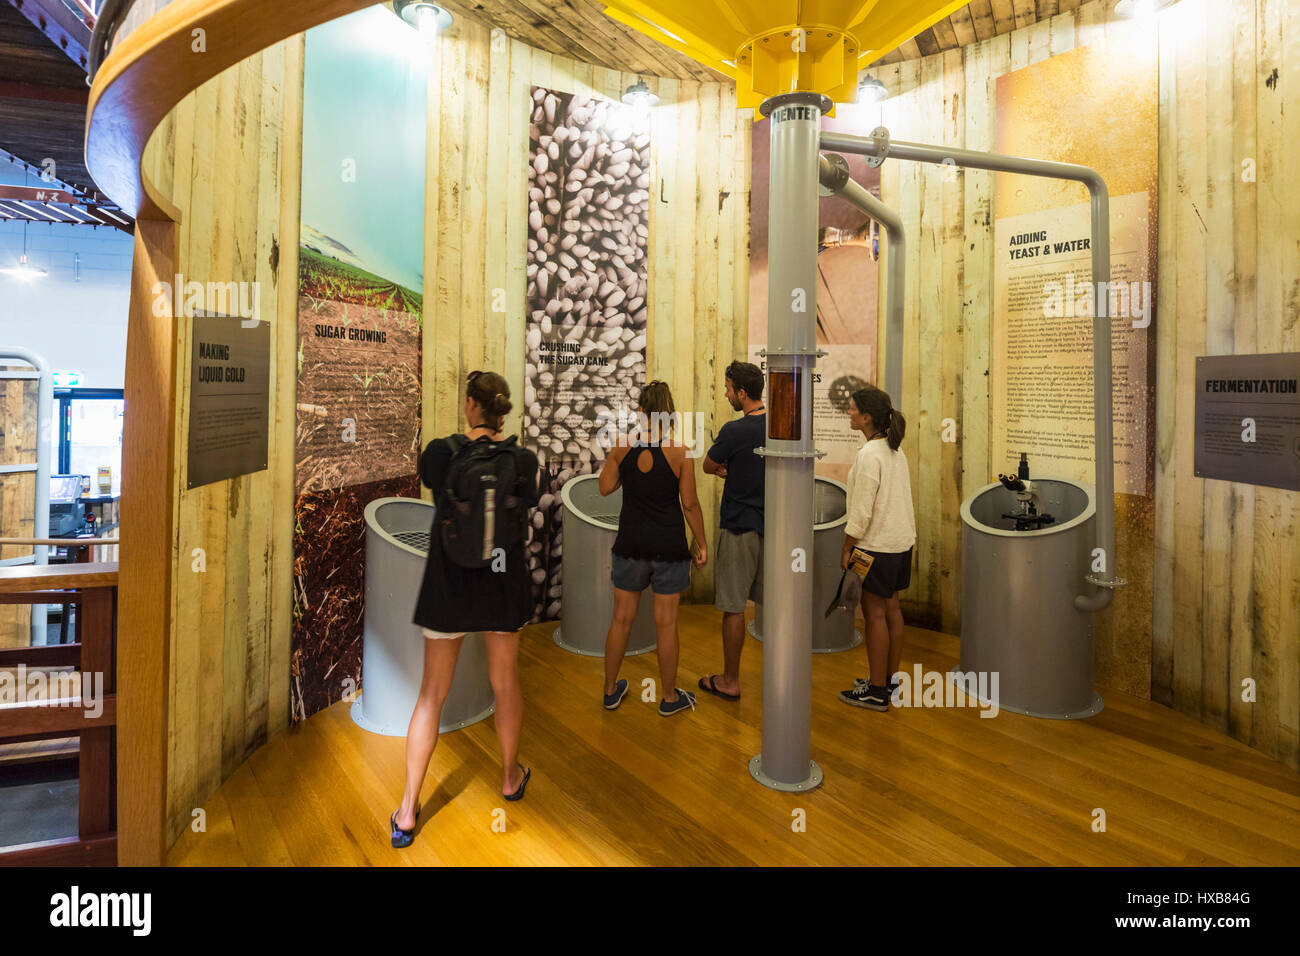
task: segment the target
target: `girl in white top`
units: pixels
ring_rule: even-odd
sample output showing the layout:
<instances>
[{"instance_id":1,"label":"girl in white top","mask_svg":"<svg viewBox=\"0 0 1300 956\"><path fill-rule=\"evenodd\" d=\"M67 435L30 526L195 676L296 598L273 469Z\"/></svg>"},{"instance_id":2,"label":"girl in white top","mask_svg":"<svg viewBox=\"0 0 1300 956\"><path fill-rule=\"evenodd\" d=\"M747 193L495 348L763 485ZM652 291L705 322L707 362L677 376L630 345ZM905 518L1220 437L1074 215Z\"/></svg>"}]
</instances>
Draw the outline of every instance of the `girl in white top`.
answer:
<instances>
[{"instance_id":1,"label":"girl in white top","mask_svg":"<svg viewBox=\"0 0 1300 956\"><path fill-rule=\"evenodd\" d=\"M894 409L888 393L869 385L850 396L850 426L867 437L849 472L847 487L847 520L841 567L847 570L855 547L871 556L872 564L862 583L862 603L871 681L857 680L855 688L839 694L846 703L881 711L889 710L889 698L893 688L892 675L899 671L904 626L897 594L910 585L912 551L916 538L908 461L900 448L906 425L903 415Z\"/></svg>"}]
</instances>

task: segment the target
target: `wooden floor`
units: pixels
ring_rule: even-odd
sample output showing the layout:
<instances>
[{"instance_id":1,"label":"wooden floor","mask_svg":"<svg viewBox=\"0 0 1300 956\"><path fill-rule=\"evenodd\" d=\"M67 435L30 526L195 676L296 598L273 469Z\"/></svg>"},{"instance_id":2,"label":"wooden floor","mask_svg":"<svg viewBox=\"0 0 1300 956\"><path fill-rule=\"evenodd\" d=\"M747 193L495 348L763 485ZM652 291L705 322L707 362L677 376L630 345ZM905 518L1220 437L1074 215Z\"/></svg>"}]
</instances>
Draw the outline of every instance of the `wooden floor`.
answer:
<instances>
[{"instance_id":1,"label":"wooden floor","mask_svg":"<svg viewBox=\"0 0 1300 956\"><path fill-rule=\"evenodd\" d=\"M343 703L270 740L235 773L206 806L206 833L185 832L169 853L170 865L856 864L927 865L1300 865L1300 774L1166 707L1104 691L1105 711L1086 722L1041 720L1008 713L982 720L975 709L897 709L885 714L844 706L835 695L868 669L863 649L813 657L813 755L826 774L817 791L796 795L767 790L750 779L746 761L760 749L761 644L748 640L741 672L746 694L738 705L702 694L696 712L663 719L634 693L643 677L656 676L653 654L630 658L623 671L634 689L618 712L600 707L601 662L561 651L549 638L554 624L527 628L521 643L521 672L526 704L522 757L534 769L525 800L515 805L502 800L495 734L490 720L442 737L431 766L416 843L402 852L390 848L386 826L402 789L404 740L368 734L353 724ZM681 686L719 668L721 615L709 607L682 608ZM956 664L956 638L909 627L903 663L943 671ZM806 832L793 829L796 808L806 810ZM505 807L505 832L493 830L494 812ZM1095 809L1105 811L1105 833L1092 829Z\"/></svg>"}]
</instances>

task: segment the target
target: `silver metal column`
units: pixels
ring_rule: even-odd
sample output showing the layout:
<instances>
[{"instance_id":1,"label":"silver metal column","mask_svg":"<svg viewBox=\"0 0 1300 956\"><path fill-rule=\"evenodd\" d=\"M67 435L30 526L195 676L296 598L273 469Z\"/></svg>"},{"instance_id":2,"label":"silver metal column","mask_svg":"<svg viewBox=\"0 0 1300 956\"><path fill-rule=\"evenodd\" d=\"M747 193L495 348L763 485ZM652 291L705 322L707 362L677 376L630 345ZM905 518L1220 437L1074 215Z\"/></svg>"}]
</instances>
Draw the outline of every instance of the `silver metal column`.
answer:
<instances>
[{"instance_id":1,"label":"silver metal column","mask_svg":"<svg viewBox=\"0 0 1300 956\"><path fill-rule=\"evenodd\" d=\"M768 369L768 437L761 452L765 458L765 525L763 565L764 621L762 752L749 761L750 773L763 785L783 791L805 791L822 783L822 771L811 758L811 634L808 626L813 610L814 513L813 372L817 356L816 315L818 200L818 148L821 116L832 106L828 97L813 93L788 93L768 99L759 110L770 119L769 251L768 332L765 358ZM802 570L793 569L800 554Z\"/></svg>"}]
</instances>

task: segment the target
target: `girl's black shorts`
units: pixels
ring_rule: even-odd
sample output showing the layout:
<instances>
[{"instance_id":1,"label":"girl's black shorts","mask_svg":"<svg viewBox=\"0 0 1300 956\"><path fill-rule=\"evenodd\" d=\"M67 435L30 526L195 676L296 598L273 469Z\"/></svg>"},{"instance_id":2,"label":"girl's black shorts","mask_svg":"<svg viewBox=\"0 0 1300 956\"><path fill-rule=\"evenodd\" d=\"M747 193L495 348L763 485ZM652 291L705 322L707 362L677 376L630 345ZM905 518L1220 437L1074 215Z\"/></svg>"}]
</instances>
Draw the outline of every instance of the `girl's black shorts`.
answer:
<instances>
[{"instance_id":1,"label":"girl's black shorts","mask_svg":"<svg viewBox=\"0 0 1300 956\"><path fill-rule=\"evenodd\" d=\"M895 593L906 589L910 586L912 557L912 549L899 553L868 551L875 559L863 582L863 589L884 598L892 597Z\"/></svg>"}]
</instances>

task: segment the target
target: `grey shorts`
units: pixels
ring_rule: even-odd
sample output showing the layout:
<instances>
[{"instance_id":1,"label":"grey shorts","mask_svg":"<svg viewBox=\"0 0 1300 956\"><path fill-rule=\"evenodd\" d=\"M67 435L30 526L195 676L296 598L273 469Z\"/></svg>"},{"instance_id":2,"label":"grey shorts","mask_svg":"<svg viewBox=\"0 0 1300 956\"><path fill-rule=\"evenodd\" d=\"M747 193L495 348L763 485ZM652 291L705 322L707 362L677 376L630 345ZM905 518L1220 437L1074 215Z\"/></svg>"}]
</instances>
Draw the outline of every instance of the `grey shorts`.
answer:
<instances>
[{"instance_id":1,"label":"grey shorts","mask_svg":"<svg viewBox=\"0 0 1300 956\"><path fill-rule=\"evenodd\" d=\"M640 592L650 585L654 594L667 595L679 594L690 588L690 560L672 562L623 557L612 553L611 579L614 586L620 590Z\"/></svg>"},{"instance_id":2,"label":"grey shorts","mask_svg":"<svg viewBox=\"0 0 1300 956\"><path fill-rule=\"evenodd\" d=\"M714 571L715 607L726 613L741 613L745 611L747 600L760 600L762 583L762 538L755 530L739 534L719 528L714 559Z\"/></svg>"}]
</instances>

